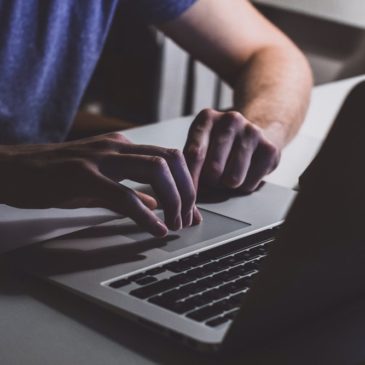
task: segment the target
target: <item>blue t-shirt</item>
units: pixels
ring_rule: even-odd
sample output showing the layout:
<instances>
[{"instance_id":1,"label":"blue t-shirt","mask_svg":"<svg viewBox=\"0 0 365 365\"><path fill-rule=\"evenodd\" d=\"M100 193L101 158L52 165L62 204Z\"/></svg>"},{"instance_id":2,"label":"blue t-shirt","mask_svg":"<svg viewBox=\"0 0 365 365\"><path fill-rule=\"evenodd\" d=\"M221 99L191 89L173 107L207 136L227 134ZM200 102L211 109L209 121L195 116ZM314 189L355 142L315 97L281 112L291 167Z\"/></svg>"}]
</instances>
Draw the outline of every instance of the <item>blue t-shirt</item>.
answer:
<instances>
[{"instance_id":1,"label":"blue t-shirt","mask_svg":"<svg viewBox=\"0 0 365 365\"><path fill-rule=\"evenodd\" d=\"M0 0L0 144L35 143L55 142L62 141L66 136L71 123L77 111L80 101L100 55L117 6L124 8L137 20L146 23L158 23L176 18L197 0Z\"/></svg>"}]
</instances>

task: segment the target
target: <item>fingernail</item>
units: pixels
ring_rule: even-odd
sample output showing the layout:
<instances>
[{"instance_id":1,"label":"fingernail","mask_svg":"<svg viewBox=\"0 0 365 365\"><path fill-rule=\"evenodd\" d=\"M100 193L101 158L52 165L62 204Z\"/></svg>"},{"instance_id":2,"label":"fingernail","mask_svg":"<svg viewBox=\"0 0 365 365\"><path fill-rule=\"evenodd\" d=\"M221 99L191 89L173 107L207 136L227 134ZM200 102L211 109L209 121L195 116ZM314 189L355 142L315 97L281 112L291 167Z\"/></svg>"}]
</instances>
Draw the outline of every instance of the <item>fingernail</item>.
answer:
<instances>
[{"instance_id":1,"label":"fingernail","mask_svg":"<svg viewBox=\"0 0 365 365\"><path fill-rule=\"evenodd\" d=\"M192 225L193 215L193 211L191 210L185 215L183 225L184 223L184 227L187 227Z\"/></svg>"},{"instance_id":2,"label":"fingernail","mask_svg":"<svg viewBox=\"0 0 365 365\"><path fill-rule=\"evenodd\" d=\"M157 224L154 227L153 234L158 237L164 237L168 233L168 229L165 224L160 221L156 221Z\"/></svg>"},{"instance_id":3,"label":"fingernail","mask_svg":"<svg viewBox=\"0 0 365 365\"><path fill-rule=\"evenodd\" d=\"M173 228L176 231L182 229L182 221L181 216L178 216L175 220Z\"/></svg>"},{"instance_id":4,"label":"fingernail","mask_svg":"<svg viewBox=\"0 0 365 365\"><path fill-rule=\"evenodd\" d=\"M194 224L200 224L203 220L203 218L200 212L196 206L195 205L193 213L194 215Z\"/></svg>"}]
</instances>

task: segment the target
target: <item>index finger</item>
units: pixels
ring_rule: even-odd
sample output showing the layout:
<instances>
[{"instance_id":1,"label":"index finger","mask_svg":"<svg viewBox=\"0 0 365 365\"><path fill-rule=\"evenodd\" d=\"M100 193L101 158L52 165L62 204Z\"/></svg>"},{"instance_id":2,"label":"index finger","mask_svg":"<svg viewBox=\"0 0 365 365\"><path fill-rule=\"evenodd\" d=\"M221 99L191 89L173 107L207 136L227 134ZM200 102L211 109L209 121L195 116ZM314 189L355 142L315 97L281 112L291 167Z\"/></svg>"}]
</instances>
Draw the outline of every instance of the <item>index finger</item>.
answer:
<instances>
[{"instance_id":1,"label":"index finger","mask_svg":"<svg viewBox=\"0 0 365 365\"><path fill-rule=\"evenodd\" d=\"M210 134L212 130L214 119L219 112L209 109L205 109L199 113L190 126L186 143L183 151L195 188L198 189L200 175L206 158L210 140Z\"/></svg>"},{"instance_id":2,"label":"index finger","mask_svg":"<svg viewBox=\"0 0 365 365\"><path fill-rule=\"evenodd\" d=\"M120 184L109 179L105 176L101 174L96 173L91 176L89 188L93 191L93 196L103 202L105 203L101 205L118 213L129 217L146 230L155 236L160 237L165 236L168 232L168 230L164 223L146 206L142 202L134 191Z\"/></svg>"}]
</instances>

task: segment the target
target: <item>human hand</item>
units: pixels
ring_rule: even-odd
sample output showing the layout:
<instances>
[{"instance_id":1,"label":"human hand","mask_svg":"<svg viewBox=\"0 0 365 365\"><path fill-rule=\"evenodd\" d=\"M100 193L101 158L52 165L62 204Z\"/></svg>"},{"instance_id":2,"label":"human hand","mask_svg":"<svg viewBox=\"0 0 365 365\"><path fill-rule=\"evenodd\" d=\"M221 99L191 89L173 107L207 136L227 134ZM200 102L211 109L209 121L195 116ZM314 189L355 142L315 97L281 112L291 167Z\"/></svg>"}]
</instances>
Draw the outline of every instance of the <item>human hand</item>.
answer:
<instances>
[{"instance_id":1,"label":"human hand","mask_svg":"<svg viewBox=\"0 0 365 365\"><path fill-rule=\"evenodd\" d=\"M131 218L149 232L156 236L165 236L168 229L177 230L192 224L193 216L196 224L199 220L199 213L195 205L195 189L182 153L176 150L152 146L133 144L120 134L113 133L90 138L58 144L0 146L0 166L2 173L0 184L0 202L22 208L40 208L59 207L63 208L92 207L104 207ZM137 192L117 182L126 179L151 184L164 211L164 224L151 209L157 208L157 201L151 196Z\"/></svg>"},{"instance_id":2,"label":"human hand","mask_svg":"<svg viewBox=\"0 0 365 365\"><path fill-rule=\"evenodd\" d=\"M258 187L264 176L276 168L280 158L280 149L270 139L270 134L252 123L239 113L234 111L224 112L219 112L212 109L206 109L199 113L191 125L184 149L184 154L196 189L200 187L237 189L244 193L251 193Z\"/></svg>"}]
</instances>

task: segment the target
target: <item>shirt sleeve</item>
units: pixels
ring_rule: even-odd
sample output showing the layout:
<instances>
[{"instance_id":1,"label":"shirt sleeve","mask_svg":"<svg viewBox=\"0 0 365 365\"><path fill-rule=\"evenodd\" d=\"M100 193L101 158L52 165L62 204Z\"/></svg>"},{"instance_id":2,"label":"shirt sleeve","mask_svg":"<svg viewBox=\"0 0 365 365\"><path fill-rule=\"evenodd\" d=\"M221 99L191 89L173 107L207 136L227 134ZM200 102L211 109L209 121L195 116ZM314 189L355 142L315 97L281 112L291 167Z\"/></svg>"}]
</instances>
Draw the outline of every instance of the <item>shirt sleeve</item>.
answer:
<instances>
[{"instance_id":1,"label":"shirt sleeve","mask_svg":"<svg viewBox=\"0 0 365 365\"><path fill-rule=\"evenodd\" d=\"M173 19L179 16L194 4L197 0L130 0L128 6L130 14L136 19L148 24L157 24L165 22Z\"/></svg>"}]
</instances>

